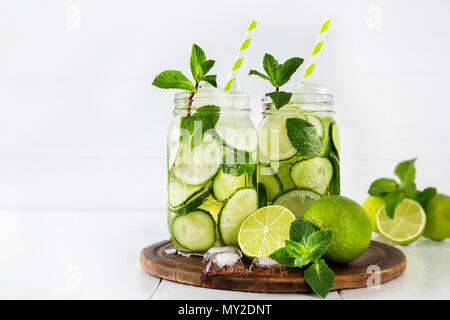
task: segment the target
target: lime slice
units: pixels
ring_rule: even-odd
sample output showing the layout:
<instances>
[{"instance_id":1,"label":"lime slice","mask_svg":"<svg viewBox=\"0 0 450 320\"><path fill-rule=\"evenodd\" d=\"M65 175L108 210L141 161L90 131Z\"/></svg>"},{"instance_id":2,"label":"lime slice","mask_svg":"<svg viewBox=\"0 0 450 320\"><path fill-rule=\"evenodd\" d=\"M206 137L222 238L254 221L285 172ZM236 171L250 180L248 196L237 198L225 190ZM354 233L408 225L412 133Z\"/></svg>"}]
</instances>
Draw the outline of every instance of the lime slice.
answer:
<instances>
[{"instance_id":1,"label":"lime slice","mask_svg":"<svg viewBox=\"0 0 450 320\"><path fill-rule=\"evenodd\" d=\"M426 216L424 211L420 204L415 201L409 199L405 199L399 203L395 209L395 214L393 219L388 218L384 204L377 213L377 226L380 233L386 238L398 244L407 245L418 239L424 233L426 222Z\"/></svg>"},{"instance_id":2,"label":"lime slice","mask_svg":"<svg viewBox=\"0 0 450 320\"><path fill-rule=\"evenodd\" d=\"M307 121L312 124L315 128L319 137L322 139L324 136L324 126L321 119L318 116L314 115L308 115L307 117Z\"/></svg>"},{"instance_id":3,"label":"lime slice","mask_svg":"<svg viewBox=\"0 0 450 320\"><path fill-rule=\"evenodd\" d=\"M226 113L222 113L216 125L215 126L215 130L224 143L232 148L243 150L248 152L252 152L256 150L256 131L252 122L249 117L238 117L235 115L230 115Z\"/></svg>"},{"instance_id":4,"label":"lime slice","mask_svg":"<svg viewBox=\"0 0 450 320\"><path fill-rule=\"evenodd\" d=\"M243 188L237 190L227 201L219 214L218 223L218 227L220 235L224 244L231 246L237 246L238 242L238 234L242 221L250 214L257 209L257 194L255 189L251 188Z\"/></svg>"},{"instance_id":5,"label":"lime slice","mask_svg":"<svg viewBox=\"0 0 450 320\"><path fill-rule=\"evenodd\" d=\"M267 115L258 128L258 146L260 154L262 155L264 159L274 160L278 161L290 158L296 154L297 150L291 144L287 135L286 122L287 116L275 115Z\"/></svg>"},{"instance_id":6,"label":"lime slice","mask_svg":"<svg viewBox=\"0 0 450 320\"><path fill-rule=\"evenodd\" d=\"M266 257L276 250L284 246L284 242L289 239L289 231L291 223L295 220L295 216L290 210L278 205L272 205L258 209L246 218L240 227L238 239L239 247L246 256L251 257Z\"/></svg>"},{"instance_id":7,"label":"lime slice","mask_svg":"<svg viewBox=\"0 0 450 320\"><path fill-rule=\"evenodd\" d=\"M304 213L309 207L313 203L321 197L320 195L314 192L306 190L292 190L284 193L280 195L274 200L273 205L280 205L292 211L297 219L301 219L303 217Z\"/></svg>"}]
</instances>

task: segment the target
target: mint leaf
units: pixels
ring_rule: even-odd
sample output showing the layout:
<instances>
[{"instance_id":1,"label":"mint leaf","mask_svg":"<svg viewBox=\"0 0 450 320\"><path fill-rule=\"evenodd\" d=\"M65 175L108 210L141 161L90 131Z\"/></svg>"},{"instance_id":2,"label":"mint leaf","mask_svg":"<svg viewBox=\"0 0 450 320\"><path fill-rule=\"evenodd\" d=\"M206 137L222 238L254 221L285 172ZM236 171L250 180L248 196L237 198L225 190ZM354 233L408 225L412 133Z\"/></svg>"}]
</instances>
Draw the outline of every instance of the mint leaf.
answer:
<instances>
[{"instance_id":1,"label":"mint leaf","mask_svg":"<svg viewBox=\"0 0 450 320\"><path fill-rule=\"evenodd\" d=\"M278 61L271 55L267 53L266 53L263 58L263 66L264 70L269 77L276 83L277 81L277 74L279 66ZM280 87L277 84L276 87Z\"/></svg>"},{"instance_id":2,"label":"mint leaf","mask_svg":"<svg viewBox=\"0 0 450 320\"><path fill-rule=\"evenodd\" d=\"M152 84L157 87L165 89L180 89L187 90L192 92L196 91L194 84L185 76L179 71L173 70L166 70L157 75L154 80Z\"/></svg>"},{"instance_id":3,"label":"mint leaf","mask_svg":"<svg viewBox=\"0 0 450 320\"><path fill-rule=\"evenodd\" d=\"M206 57L204 52L198 45L194 44L192 47L191 55L190 60L190 66L192 75L195 81L195 82L199 82L200 80L204 75L202 65L206 60Z\"/></svg>"},{"instance_id":4,"label":"mint leaf","mask_svg":"<svg viewBox=\"0 0 450 320\"><path fill-rule=\"evenodd\" d=\"M311 260L307 254L303 254L302 256L295 258L294 262L295 266L300 267L300 268L310 263L311 261Z\"/></svg>"},{"instance_id":5,"label":"mint leaf","mask_svg":"<svg viewBox=\"0 0 450 320\"><path fill-rule=\"evenodd\" d=\"M416 184L414 182L410 183L401 182L399 188L399 190L403 191L405 193L406 197L411 199L415 199L417 192L416 188Z\"/></svg>"},{"instance_id":6,"label":"mint leaf","mask_svg":"<svg viewBox=\"0 0 450 320\"><path fill-rule=\"evenodd\" d=\"M192 146L198 145L198 143L201 143L204 133L208 130L214 128L219 118L220 114L220 107L213 105L207 105L201 107L197 109L195 113L188 118L185 117L181 119L180 129L187 130L191 139ZM180 138L183 139L184 135L182 134ZM191 138L194 137L194 139Z\"/></svg>"},{"instance_id":7,"label":"mint leaf","mask_svg":"<svg viewBox=\"0 0 450 320\"><path fill-rule=\"evenodd\" d=\"M217 88L217 86L216 75L206 75L208 76L204 76L201 80L202 81L204 81L210 84L214 87Z\"/></svg>"},{"instance_id":8,"label":"mint leaf","mask_svg":"<svg viewBox=\"0 0 450 320\"><path fill-rule=\"evenodd\" d=\"M402 182L408 183L412 183L415 181L415 177L416 173L415 164L416 158L410 160L404 161L398 164L395 168L394 173L399 177Z\"/></svg>"},{"instance_id":9,"label":"mint leaf","mask_svg":"<svg viewBox=\"0 0 450 320\"><path fill-rule=\"evenodd\" d=\"M289 59L285 62L279 67L280 71L279 70L278 75L277 82L279 87L280 87L289 81L291 77L296 71L304 61L302 58L295 57L290 59Z\"/></svg>"},{"instance_id":10,"label":"mint leaf","mask_svg":"<svg viewBox=\"0 0 450 320\"><path fill-rule=\"evenodd\" d=\"M289 234L290 240L298 242L304 245L305 246L307 246L307 238L314 233L320 229L318 228L311 223L305 220L296 220L291 223L290 228Z\"/></svg>"},{"instance_id":11,"label":"mint leaf","mask_svg":"<svg viewBox=\"0 0 450 320\"><path fill-rule=\"evenodd\" d=\"M274 104L276 109L280 109L283 106L287 104L290 100L292 96L292 93L290 93L282 91L274 91L276 92L267 93L266 96L270 97L272 100Z\"/></svg>"},{"instance_id":12,"label":"mint leaf","mask_svg":"<svg viewBox=\"0 0 450 320\"><path fill-rule=\"evenodd\" d=\"M285 247L290 256L295 257L300 257L306 253L307 253L307 250L304 245L298 242L290 240L285 240Z\"/></svg>"},{"instance_id":13,"label":"mint leaf","mask_svg":"<svg viewBox=\"0 0 450 320\"><path fill-rule=\"evenodd\" d=\"M402 191L397 190L390 193L386 195L384 199L385 203L385 208L387 216L391 219L393 219L395 214L395 209L398 204L406 197L405 193Z\"/></svg>"},{"instance_id":14,"label":"mint leaf","mask_svg":"<svg viewBox=\"0 0 450 320\"><path fill-rule=\"evenodd\" d=\"M326 297L333 286L335 281L335 276L333 271L328 267L322 258L319 262L315 263L308 268L304 272L304 277L306 281L311 287L314 292L318 295L324 298Z\"/></svg>"},{"instance_id":15,"label":"mint leaf","mask_svg":"<svg viewBox=\"0 0 450 320\"><path fill-rule=\"evenodd\" d=\"M330 229L326 229L315 232L307 238L307 243L306 247L309 252L309 256L312 261L319 259L327 250L331 242L332 238L332 233Z\"/></svg>"},{"instance_id":16,"label":"mint leaf","mask_svg":"<svg viewBox=\"0 0 450 320\"><path fill-rule=\"evenodd\" d=\"M249 73L249 75L256 75L264 79L269 81L274 86L276 86L276 83L269 77L256 70L250 70Z\"/></svg>"},{"instance_id":17,"label":"mint leaf","mask_svg":"<svg viewBox=\"0 0 450 320\"><path fill-rule=\"evenodd\" d=\"M249 152L235 149L231 152L227 153L224 157L222 162L221 169L224 173L230 174L234 176L239 176L245 173L251 176L254 172L256 167L255 163L252 158L251 154Z\"/></svg>"},{"instance_id":18,"label":"mint leaf","mask_svg":"<svg viewBox=\"0 0 450 320\"><path fill-rule=\"evenodd\" d=\"M215 61L213 60L208 60L201 63L201 68L204 75L206 75L214 65L215 63Z\"/></svg>"},{"instance_id":19,"label":"mint leaf","mask_svg":"<svg viewBox=\"0 0 450 320\"><path fill-rule=\"evenodd\" d=\"M422 207L426 207L426 206L431 199L437 194L437 189L433 187L429 187L421 191L417 192L415 200L420 203Z\"/></svg>"},{"instance_id":20,"label":"mint leaf","mask_svg":"<svg viewBox=\"0 0 450 320\"><path fill-rule=\"evenodd\" d=\"M297 118L291 118L286 120L287 135L292 145L297 149L299 153L306 157L313 157L319 155L322 144L320 137L319 137L315 128L312 124L305 120Z\"/></svg>"},{"instance_id":21,"label":"mint leaf","mask_svg":"<svg viewBox=\"0 0 450 320\"><path fill-rule=\"evenodd\" d=\"M270 258L285 266L290 267L296 267L295 262L296 257L294 257L290 256L286 248L287 247L283 247L279 249L270 254L269 257Z\"/></svg>"},{"instance_id":22,"label":"mint leaf","mask_svg":"<svg viewBox=\"0 0 450 320\"><path fill-rule=\"evenodd\" d=\"M385 178L381 178L376 180L371 184L371 185L368 191L368 193L372 196L383 196L398 189L398 183L393 179Z\"/></svg>"}]
</instances>

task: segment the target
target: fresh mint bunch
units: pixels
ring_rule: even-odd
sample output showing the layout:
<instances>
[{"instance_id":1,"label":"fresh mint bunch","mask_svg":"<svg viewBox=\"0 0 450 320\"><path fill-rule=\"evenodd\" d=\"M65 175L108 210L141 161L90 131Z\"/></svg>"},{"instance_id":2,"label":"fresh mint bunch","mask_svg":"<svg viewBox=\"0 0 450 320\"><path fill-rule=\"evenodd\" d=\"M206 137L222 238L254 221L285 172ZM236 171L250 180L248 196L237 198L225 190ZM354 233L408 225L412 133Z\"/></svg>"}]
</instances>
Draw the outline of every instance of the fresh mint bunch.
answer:
<instances>
[{"instance_id":1,"label":"fresh mint bunch","mask_svg":"<svg viewBox=\"0 0 450 320\"><path fill-rule=\"evenodd\" d=\"M372 196L384 197L386 213L392 220L394 217L396 206L405 198L411 199L419 202L422 207L425 207L429 200L430 200L435 196L437 192L436 188L431 187L427 188L422 191L417 190L415 182L416 174L415 162L416 158L404 161L399 163L395 168L394 173L400 179L400 183L394 179L388 178L380 178L371 183L368 193Z\"/></svg>"},{"instance_id":2,"label":"fresh mint bunch","mask_svg":"<svg viewBox=\"0 0 450 320\"><path fill-rule=\"evenodd\" d=\"M266 74L260 72L255 70L250 70L248 75L256 75L264 79L269 81L275 88L274 92L267 93L266 96L270 97L274 104L276 109L280 108L289 102L292 96L292 93L278 90L280 87L289 81L291 77L304 61L302 58L295 57L287 60L283 64L279 64L277 60L271 55L266 53L263 59L263 68Z\"/></svg>"},{"instance_id":3,"label":"fresh mint bunch","mask_svg":"<svg viewBox=\"0 0 450 320\"><path fill-rule=\"evenodd\" d=\"M197 45L193 43L190 60L190 67L194 83L189 80L182 72L174 70L167 70L162 72L156 76L152 84L153 85L159 88L168 89L178 89L187 90L195 93L197 90L200 82L204 81L210 84L214 87L217 87L216 75L208 75L215 62L214 60L207 60L204 51Z\"/></svg>"},{"instance_id":4,"label":"fresh mint bunch","mask_svg":"<svg viewBox=\"0 0 450 320\"><path fill-rule=\"evenodd\" d=\"M297 267L302 268L309 265L304 272L305 281L309 284L315 293L323 298L327 296L334 284L335 278L334 272L329 268L322 257L327 251L332 239L332 233L330 229L325 229L321 230L311 223L303 220L295 220L290 227L290 240L285 240L285 246L272 253L269 257L283 265L289 267Z\"/></svg>"}]
</instances>

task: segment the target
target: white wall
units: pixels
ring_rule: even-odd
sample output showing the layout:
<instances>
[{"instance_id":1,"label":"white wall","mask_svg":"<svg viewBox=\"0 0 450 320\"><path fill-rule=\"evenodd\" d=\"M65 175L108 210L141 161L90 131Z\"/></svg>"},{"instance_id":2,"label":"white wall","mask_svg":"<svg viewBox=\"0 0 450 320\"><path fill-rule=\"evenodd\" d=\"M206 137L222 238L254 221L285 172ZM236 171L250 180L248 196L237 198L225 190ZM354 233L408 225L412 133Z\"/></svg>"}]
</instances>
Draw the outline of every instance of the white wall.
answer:
<instances>
[{"instance_id":1,"label":"white wall","mask_svg":"<svg viewBox=\"0 0 450 320\"><path fill-rule=\"evenodd\" d=\"M240 79L246 89L251 93L254 118L259 119L259 97L269 89L263 81L245 76L249 68L260 68L263 54L269 51L281 60L297 55L305 58L309 56L322 19L329 15L334 19L312 80L324 83L334 95L343 144L342 167L343 193L359 201L363 200L370 182L379 176L391 176L395 162L418 156L418 186L437 186L441 192L450 193L450 105L449 101L450 75L449 1L441 0L267 1L182 1L40 0L1 0L0 12L0 208L74 208L159 209L165 206L165 134L171 115L173 92L160 90L150 85L154 75L166 68L180 69L187 73L190 47L194 41L204 48L208 57L215 59L219 82L223 85L247 25L253 18L259 22Z\"/></svg>"}]
</instances>

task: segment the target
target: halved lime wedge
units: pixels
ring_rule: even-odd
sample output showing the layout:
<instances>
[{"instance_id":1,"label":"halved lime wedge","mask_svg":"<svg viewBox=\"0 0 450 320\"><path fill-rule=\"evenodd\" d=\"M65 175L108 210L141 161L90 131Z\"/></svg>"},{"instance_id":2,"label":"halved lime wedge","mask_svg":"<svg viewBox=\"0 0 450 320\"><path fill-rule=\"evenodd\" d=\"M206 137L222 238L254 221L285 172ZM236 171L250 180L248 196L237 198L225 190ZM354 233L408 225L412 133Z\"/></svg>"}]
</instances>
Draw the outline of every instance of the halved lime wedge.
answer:
<instances>
[{"instance_id":1,"label":"halved lime wedge","mask_svg":"<svg viewBox=\"0 0 450 320\"><path fill-rule=\"evenodd\" d=\"M424 233L426 222L426 216L424 211L420 204L413 200L405 199L396 206L393 220L389 218L386 213L384 204L377 213L377 226L380 233L388 239L398 244L407 245L418 239Z\"/></svg>"},{"instance_id":2,"label":"halved lime wedge","mask_svg":"<svg viewBox=\"0 0 450 320\"><path fill-rule=\"evenodd\" d=\"M259 209L254 212L245 219L240 228L238 237L239 247L246 256L251 257L266 257L276 250L284 246L284 242L289 239L289 231L291 223L295 220L295 216L290 210L278 205L271 205Z\"/></svg>"},{"instance_id":3,"label":"halved lime wedge","mask_svg":"<svg viewBox=\"0 0 450 320\"><path fill-rule=\"evenodd\" d=\"M237 190L227 201L219 213L218 224L218 229L224 245L237 246L238 242L238 234L242 221L250 214L257 209L257 194L255 189L251 188L243 188Z\"/></svg>"},{"instance_id":4,"label":"halved lime wedge","mask_svg":"<svg viewBox=\"0 0 450 320\"><path fill-rule=\"evenodd\" d=\"M276 198L273 203L275 205L280 205L288 209L293 212L296 218L299 219L303 218L304 213L309 207L313 203L317 200L321 198L321 196L313 191L303 190L292 190L283 193Z\"/></svg>"}]
</instances>

